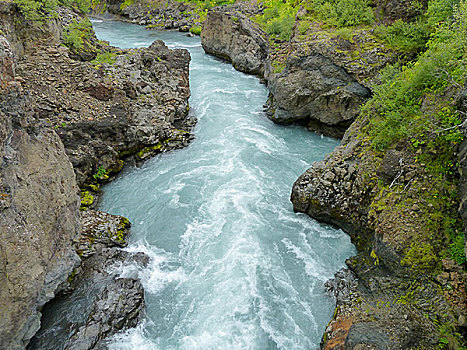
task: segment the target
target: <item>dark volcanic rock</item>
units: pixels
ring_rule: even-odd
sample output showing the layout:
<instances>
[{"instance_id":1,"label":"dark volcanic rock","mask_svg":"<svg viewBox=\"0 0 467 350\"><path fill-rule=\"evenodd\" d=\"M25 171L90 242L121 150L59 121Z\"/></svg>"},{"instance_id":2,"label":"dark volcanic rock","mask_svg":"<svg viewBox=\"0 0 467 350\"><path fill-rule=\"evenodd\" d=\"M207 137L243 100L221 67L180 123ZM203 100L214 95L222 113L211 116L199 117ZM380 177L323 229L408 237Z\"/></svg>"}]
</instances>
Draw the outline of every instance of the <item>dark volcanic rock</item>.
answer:
<instances>
[{"instance_id":1,"label":"dark volcanic rock","mask_svg":"<svg viewBox=\"0 0 467 350\"><path fill-rule=\"evenodd\" d=\"M311 119L327 125L348 127L358 114L360 105L370 97L370 90L359 83L341 67L337 65L330 59L317 52L306 56L292 56L288 58L286 68L281 74L277 75L271 90L274 97L275 111L271 119L278 123L286 123L294 121Z\"/></svg>"},{"instance_id":2,"label":"dark volcanic rock","mask_svg":"<svg viewBox=\"0 0 467 350\"><path fill-rule=\"evenodd\" d=\"M129 278L119 278L108 283L102 293L98 296L94 302L89 316L86 322L71 338L65 348L71 350L83 350L94 349L99 341L124 329L134 327L138 324L139 315L144 305L144 293L140 280Z\"/></svg>"},{"instance_id":3,"label":"dark volcanic rock","mask_svg":"<svg viewBox=\"0 0 467 350\"><path fill-rule=\"evenodd\" d=\"M18 71L26 82L22 86L32 91L33 104L39 117L55 128L62 139L76 173L78 183L81 187L86 182L91 181L98 168L102 167L110 172L120 171L122 165L121 158L143 151L144 158L151 154L179 147L185 146L192 137L189 131L193 123L188 118L188 99L190 95L188 74L190 55L186 50L169 50L161 41L157 41L148 48L122 51L116 55L116 61L113 65L105 64L97 69L88 63L75 61L69 58L68 49L61 47L46 47L36 54L27 55L21 59L18 65ZM150 146L157 146L145 151Z\"/></svg>"},{"instance_id":4,"label":"dark volcanic rock","mask_svg":"<svg viewBox=\"0 0 467 350\"><path fill-rule=\"evenodd\" d=\"M44 307L43 313L49 320L33 339L28 349L83 349L106 348L105 343L106 338L120 331L136 326L141 312L144 307L144 293L141 283L135 274L129 277L120 278L121 265L132 265L145 268L149 262L149 257L142 252L132 253L119 249L126 244L126 238L129 232L130 223L126 218L98 211L88 210L82 213L82 229L81 236L75 242L75 248L82 260L81 265L75 268L60 296ZM80 305L79 312L70 312L76 305Z\"/></svg>"},{"instance_id":5,"label":"dark volcanic rock","mask_svg":"<svg viewBox=\"0 0 467 350\"><path fill-rule=\"evenodd\" d=\"M256 23L254 23L244 15L238 12L209 11L206 20L203 24L203 29L201 35L203 49L208 53L213 55L230 61L237 70L250 74L263 75L265 71L265 65L267 64L268 48L267 36Z\"/></svg>"}]
</instances>

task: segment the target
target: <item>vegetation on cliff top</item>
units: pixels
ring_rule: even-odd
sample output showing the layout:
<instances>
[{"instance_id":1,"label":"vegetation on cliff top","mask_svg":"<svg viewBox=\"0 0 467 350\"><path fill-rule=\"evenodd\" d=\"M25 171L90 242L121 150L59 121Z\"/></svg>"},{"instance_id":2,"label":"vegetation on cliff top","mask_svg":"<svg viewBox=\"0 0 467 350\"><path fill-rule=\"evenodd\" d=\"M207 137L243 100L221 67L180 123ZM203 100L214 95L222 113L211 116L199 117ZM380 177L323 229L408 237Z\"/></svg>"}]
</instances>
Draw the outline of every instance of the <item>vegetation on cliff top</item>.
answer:
<instances>
[{"instance_id":1,"label":"vegetation on cliff top","mask_svg":"<svg viewBox=\"0 0 467 350\"><path fill-rule=\"evenodd\" d=\"M21 12L28 21L34 22L40 24L57 17L56 9L60 6L64 6L76 9L83 13L87 12L91 5L91 0L14 0Z\"/></svg>"},{"instance_id":2,"label":"vegetation on cliff top","mask_svg":"<svg viewBox=\"0 0 467 350\"><path fill-rule=\"evenodd\" d=\"M431 271L440 267L440 259L449 256L460 264L465 263L463 227L457 212L458 199L457 190L457 153L460 142L464 139L463 131L465 112L459 110L459 99L462 94L467 77L467 2L463 1L456 6L452 6L450 11L444 11L444 18L440 18L440 12L434 12L440 22L427 44L427 48L416 61L403 65L388 66L383 72L380 85L374 87L374 97L363 106L361 118L366 119L366 126L361 132L360 137L367 140L375 153L383 157L389 149L404 149L423 173L409 185L413 193L407 190L408 184L400 188L379 184L379 194L374 200L372 207L376 210L384 210L387 216L393 211L402 211L414 203L413 198L424 205L419 216L424 221L419 223L419 228L406 251L403 263L419 271ZM442 2L435 0L436 6Z\"/></svg>"}]
</instances>

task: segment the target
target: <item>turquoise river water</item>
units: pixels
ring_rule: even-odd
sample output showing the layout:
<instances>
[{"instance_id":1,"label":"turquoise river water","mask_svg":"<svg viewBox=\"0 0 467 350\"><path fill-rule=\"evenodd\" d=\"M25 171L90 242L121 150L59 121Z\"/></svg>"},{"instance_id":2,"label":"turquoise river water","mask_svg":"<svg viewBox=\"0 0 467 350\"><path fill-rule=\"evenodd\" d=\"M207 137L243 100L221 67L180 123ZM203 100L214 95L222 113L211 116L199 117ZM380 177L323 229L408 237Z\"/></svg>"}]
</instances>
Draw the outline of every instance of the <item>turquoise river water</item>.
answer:
<instances>
[{"instance_id":1,"label":"turquoise river water","mask_svg":"<svg viewBox=\"0 0 467 350\"><path fill-rule=\"evenodd\" d=\"M133 224L129 250L146 252L153 260L148 268L139 271L135 266L121 266L122 276L138 274L146 290L146 311L140 326L112 339L111 349L188 349L192 350L225 349L318 349L322 333L333 312L334 300L325 292L324 285L354 252L348 236L341 231L319 223L304 215L294 213L289 198L292 185L296 178L315 161L320 160L337 145L338 141L310 133L298 126L285 127L276 125L267 119L262 110L268 91L256 77L245 75L233 69L231 65L205 54L198 38L191 38L182 33L151 31L139 26L120 22L94 20L93 24L98 37L122 48L148 46L154 39L163 39L170 48L185 48L191 52L190 81L192 96L190 100L191 112L198 120L195 130L196 140L187 148L158 156L138 168L127 169L118 179L105 187L101 210L128 217Z\"/></svg>"}]
</instances>

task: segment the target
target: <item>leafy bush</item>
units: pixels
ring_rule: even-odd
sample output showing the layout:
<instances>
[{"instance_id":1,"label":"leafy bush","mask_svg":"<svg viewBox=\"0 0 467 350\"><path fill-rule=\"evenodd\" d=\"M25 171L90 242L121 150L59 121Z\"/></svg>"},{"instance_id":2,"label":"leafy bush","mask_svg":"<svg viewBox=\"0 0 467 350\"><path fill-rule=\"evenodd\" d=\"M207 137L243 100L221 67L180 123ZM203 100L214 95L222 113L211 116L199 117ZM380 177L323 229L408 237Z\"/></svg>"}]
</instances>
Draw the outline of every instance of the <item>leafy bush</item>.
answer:
<instances>
[{"instance_id":1,"label":"leafy bush","mask_svg":"<svg viewBox=\"0 0 467 350\"><path fill-rule=\"evenodd\" d=\"M384 26L384 25L377 27L376 34L384 40L391 46L404 51L413 52L417 52L422 51L425 47L430 35L430 31L426 23L420 21L411 23L408 23L401 20L397 20L391 26Z\"/></svg>"},{"instance_id":2,"label":"leafy bush","mask_svg":"<svg viewBox=\"0 0 467 350\"><path fill-rule=\"evenodd\" d=\"M59 6L73 7L79 10L84 13L89 11L91 0L13 0L18 7L21 13L24 15L25 19L34 23L39 24L43 23L57 16L56 12L56 8Z\"/></svg>"},{"instance_id":3,"label":"leafy bush","mask_svg":"<svg viewBox=\"0 0 467 350\"><path fill-rule=\"evenodd\" d=\"M445 21L450 18L452 19L454 15L455 8L459 6L460 0L430 0L428 3L428 8L426 14L428 26L435 27L440 23Z\"/></svg>"},{"instance_id":4,"label":"leafy bush","mask_svg":"<svg viewBox=\"0 0 467 350\"><path fill-rule=\"evenodd\" d=\"M298 29L299 33L303 35L304 34L305 34L310 27L310 22L305 20L303 20L299 22Z\"/></svg>"},{"instance_id":5,"label":"leafy bush","mask_svg":"<svg viewBox=\"0 0 467 350\"><path fill-rule=\"evenodd\" d=\"M14 0L20 11L24 16L26 20L39 23L47 20L56 16L55 8L59 5L59 0L45 0L41 1L29 0Z\"/></svg>"},{"instance_id":6,"label":"leafy bush","mask_svg":"<svg viewBox=\"0 0 467 350\"><path fill-rule=\"evenodd\" d=\"M332 25L339 27L344 27L355 26L363 24L372 24L374 21L374 16L373 11L370 6L370 2L367 0L313 0L312 5L312 9L319 19L321 19Z\"/></svg>"},{"instance_id":7,"label":"leafy bush","mask_svg":"<svg viewBox=\"0 0 467 350\"><path fill-rule=\"evenodd\" d=\"M293 32L293 26L295 21L295 17L298 7L293 4L288 4L287 2L271 1L267 4L269 7L265 9L263 15L257 16L256 19L263 27L268 34L276 37L282 40L287 41L291 39ZM302 31L307 29L302 27Z\"/></svg>"},{"instance_id":8,"label":"leafy bush","mask_svg":"<svg viewBox=\"0 0 467 350\"><path fill-rule=\"evenodd\" d=\"M266 32L270 35L276 35L279 39L284 40L290 40L292 35L294 22L294 17L290 15L286 15L286 16L274 18L266 25Z\"/></svg>"},{"instance_id":9,"label":"leafy bush","mask_svg":"<svg viewBox=\"0 0 467 350\"><path fill-rule=\"evenodd\" d=\"M83 45L85 40L90 38L92 31L92 25L87 18L78 22L74 21L67 27L67 31L64 35L64 44L72 50L76 50L80 49Z\"/></svg>"},{"instance_id":10,"label":"leafy bush","mask_svg":"<svg viewBox=\"0 0 467 350\"><path fill-rule=\"evenodd\" d=\"M439 98L448 87L458 87L463 85L467 75L466 57L467 39L464 33L467 28L467 7L464 2L456 14L456 21L451 24L447 23L439 28L428 43L428 50L422 55L416 63L399 68L393 66L387 68L382 76L382 84L374 88L374 97L363 107L363 113L373 115L369 124L373 140L373 147L377 150L383 151L389 146L407 136L409 130L413 133L432 137L431 143L436 136L438 142L458 142L461 133L458 128L447 129L459 124L459 117L456 113L455 108L448 102L440 105ZM430 108L431 117L426 119L421 109L423 103L425 109Z\"/></svg>"}]
</instances>

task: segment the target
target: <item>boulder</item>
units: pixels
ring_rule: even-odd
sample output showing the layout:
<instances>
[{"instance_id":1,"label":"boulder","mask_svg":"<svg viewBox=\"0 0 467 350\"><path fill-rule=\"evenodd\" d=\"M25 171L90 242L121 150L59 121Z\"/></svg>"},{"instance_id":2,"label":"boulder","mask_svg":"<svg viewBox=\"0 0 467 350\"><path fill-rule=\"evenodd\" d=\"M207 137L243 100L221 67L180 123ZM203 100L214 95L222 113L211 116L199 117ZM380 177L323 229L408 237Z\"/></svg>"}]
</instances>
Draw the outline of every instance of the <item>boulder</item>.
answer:
<instances>
[{"instance_id":1,"label":"boulder","mask_svg":"<svg viewBox=\"0 0 467 350\"><path fill-rule=\"evenodd\" d=\"M267 36L259 26L244 15L235 11L231 12L219 11L214 10L208 12L207 18L203 24L203 29L201 33L201 38L203 49L208 53L213 55L230 61L237 70L250 74L262 76L264 75L269 45L267 40Z\"/></svg>"}]
</instances>

